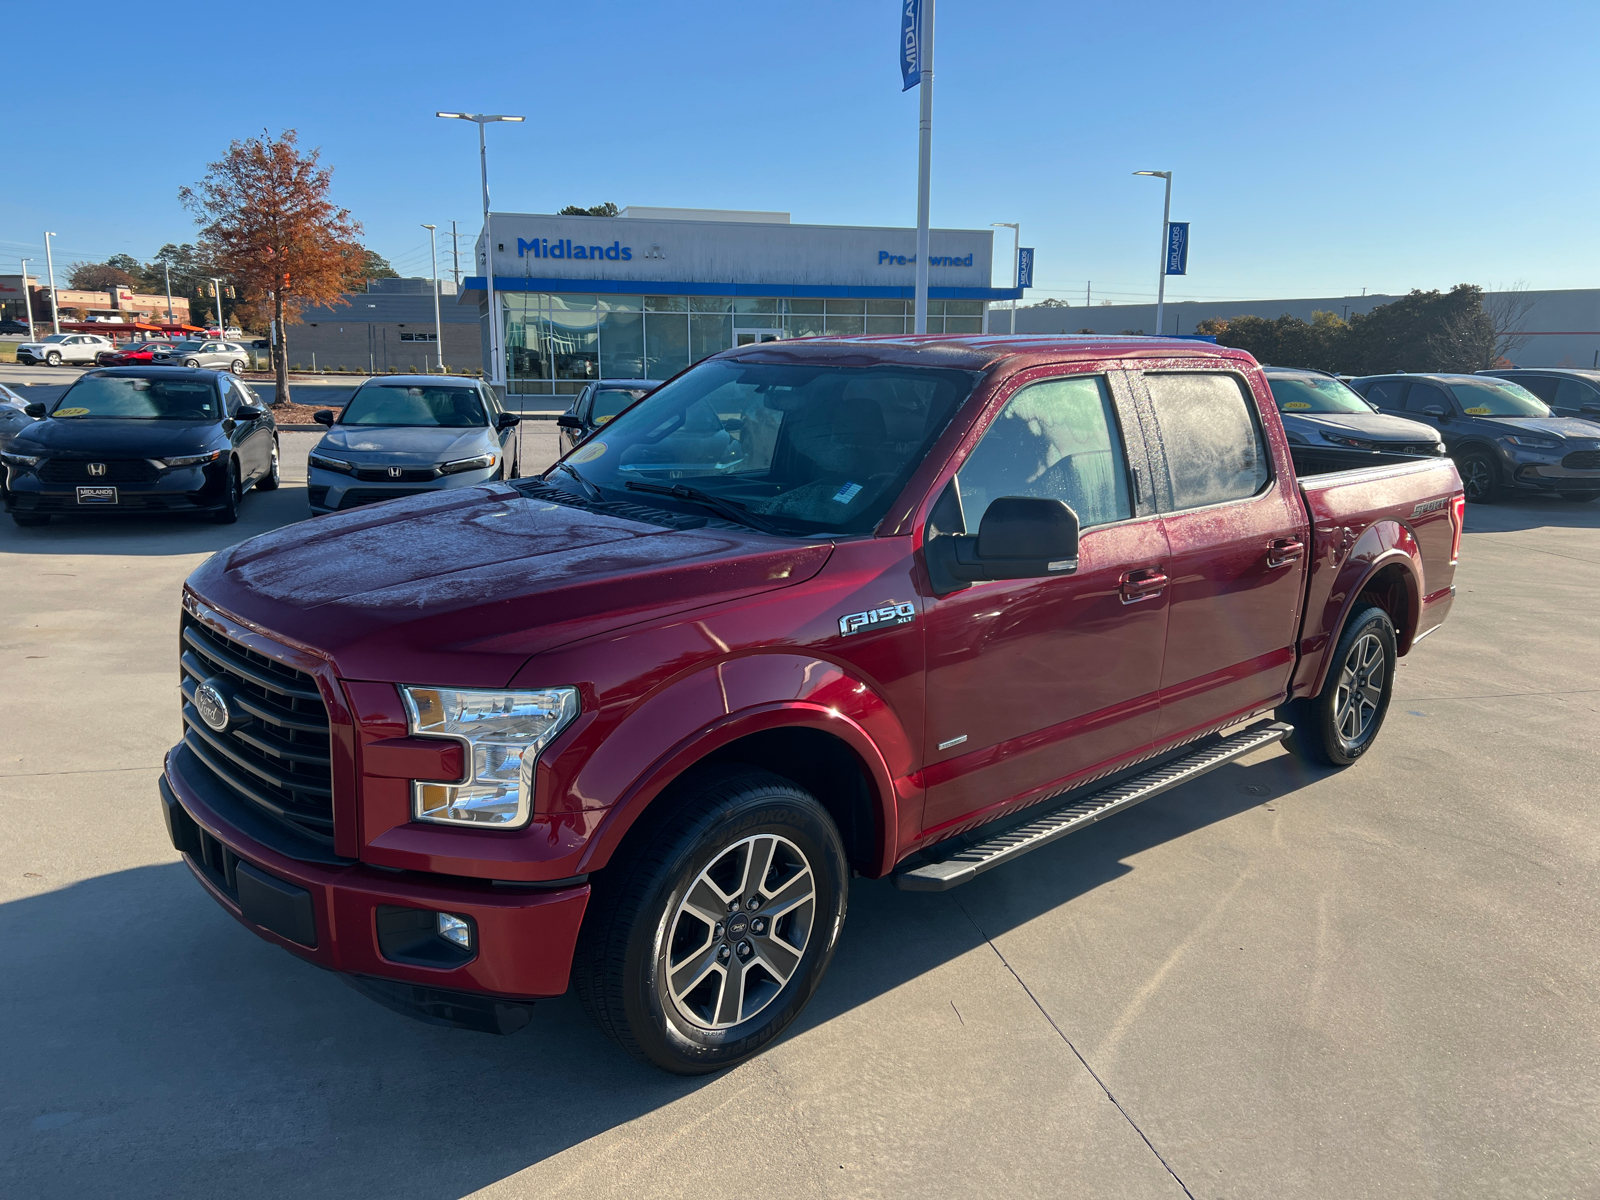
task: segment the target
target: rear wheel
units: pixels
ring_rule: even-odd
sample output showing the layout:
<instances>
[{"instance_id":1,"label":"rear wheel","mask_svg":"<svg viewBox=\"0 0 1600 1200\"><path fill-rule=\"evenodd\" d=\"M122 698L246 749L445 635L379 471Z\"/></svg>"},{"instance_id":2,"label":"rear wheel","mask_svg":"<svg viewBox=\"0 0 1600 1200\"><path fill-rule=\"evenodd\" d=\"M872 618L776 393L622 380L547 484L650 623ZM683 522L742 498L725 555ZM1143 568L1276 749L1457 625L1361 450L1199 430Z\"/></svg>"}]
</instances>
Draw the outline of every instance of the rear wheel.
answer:
<instances>
[{"instance_id":1,"label":"rear wheel","mask_svg":"<svg viewBox=\"0 0 1600 1200\"><path fill-rule=\"evenodd\" d=\"M759 770L732 766L708 769L656 803L674 805L656 828L614 859L596 882L574 961L573 978L580 1001L599 1027L634 1056L675 1074L700 1074L731 1066L757 1053L782 1033L810 999L831 959L845 913L849 870L838 830L818 800L792 782Z\"/></svg>"},{"instance_id":2,"label":"rear wheel","mask_svg":"<svg viewBox=\"0 0 1600 1200\"><path fill-rule=\"evenodd\" d=\"M224 505L211 515L216 523L225 524L237 523L242 496L242 484L237 462L229 467L228 485Z\"/></svg>"},{"instance_id":3,"label":"rear wheel","mask_svg":"<svg viewBox=\"0 0 1600 1200\"><path fill-rule=\"evenodd\" d=\"M246 366L242 360L234 360L230 363L229 372L235 376L241 376Z\"/></svg>"},{"instance_id":4,"label":"rear wheel","mask_svg":"<svg viewBox=\"0 0 1600 1200\"><path fill-rule=\"evenodd\" d=\"M1579 492L1576 491L1572 492L1560 492L1562 498L1567 500L1581 503L1586 502L1591 502L1600 497L1600 492L1592 491L1585 491Z\"/></svg>"},{"instance_id":5,"label":"rear wheel","mask_svg":"<svg viewBox=\"0 0 1600 1200\"><path fill-rule=\"evenodd\" d=\"M1394 628L1387 613L1374 605L1355 612L1334 650L1325 685L1317 697L1290 702L1282 711L1282 717L1296 727L1289 744L1297 753L1311 761L1340 767L1352 764L1370 748L1382 726L1391 698L1397 653Z\"/></svg>"},{"instance_id":6,"label":"rear wheel","mask_svg":"<svg viewBox=\"0 0 1600 1200\"><path fill-rule=\"evenodd\" d=\"M1458 461L1458 468L1462 477L1466 500L1476 503L1493 503L1502 497L1503 491L1498 464L1489 453L1482 451L1469 451Z\"/></svg>"},{"instance_id":7,"label":"rear wheel","mask_svg":"<svg viewBox=\"0 0 1600 1200\"><path fill-rule=\"evenodd\" d=\"M281 484L280 453L278 440L274 438L272 446L270 467L269 472L254 485L258 491L271 491L277 489Z\"/></svg>"}]
</instances>

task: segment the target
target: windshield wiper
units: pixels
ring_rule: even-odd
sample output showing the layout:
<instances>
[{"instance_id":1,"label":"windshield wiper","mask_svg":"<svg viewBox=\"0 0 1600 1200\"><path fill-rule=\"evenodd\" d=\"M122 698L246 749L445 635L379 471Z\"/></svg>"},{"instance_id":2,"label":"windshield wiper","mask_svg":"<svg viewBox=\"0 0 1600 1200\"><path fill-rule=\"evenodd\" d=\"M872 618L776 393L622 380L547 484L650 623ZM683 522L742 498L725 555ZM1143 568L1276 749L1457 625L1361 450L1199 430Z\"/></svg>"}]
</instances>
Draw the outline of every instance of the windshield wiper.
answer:
<instances>
[{"instance_id":1,"label":"windshield wiper","mask_svg":"<svg viewBox=\"0 0 1600 1200\"><path fill-rule=\"evenodd\" d=\"M555 466L569 475L582 487L587 498L594 501L603 501L604 497L597 487L587 480L573 467L564 462L558 462Z\"/></svg>"},{"instance_id":2,"label":"windshield wiper","mask_svg":"<svg viewBox=\"0 0 1600 1200\"><path fill-rule=\"evenodd\" d=\"M627 489L649 493L669 496L699 504L716 512L735 523L743 524L763 532L783 536L783 531L737 502L682 484L667 485L629 480L624 485Z\"/></svg>"}]
</instances>

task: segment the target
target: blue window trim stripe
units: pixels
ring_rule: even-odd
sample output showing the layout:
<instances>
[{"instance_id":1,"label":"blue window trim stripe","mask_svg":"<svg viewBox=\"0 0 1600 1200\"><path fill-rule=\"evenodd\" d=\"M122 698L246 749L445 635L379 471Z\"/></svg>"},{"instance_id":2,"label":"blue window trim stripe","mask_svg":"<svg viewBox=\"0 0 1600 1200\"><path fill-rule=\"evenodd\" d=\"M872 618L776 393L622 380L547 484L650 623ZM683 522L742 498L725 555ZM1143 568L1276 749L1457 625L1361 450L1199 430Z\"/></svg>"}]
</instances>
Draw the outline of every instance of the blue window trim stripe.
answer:
<instances>
[{"instance_id":1,"label":"blue window trim stripe","mask_svg":"<svg viewBox=\"0 0 1600 1200\"><path fill-rule=\"evenodd\" d=\"M913 300L915 288L906 287L701 283L666 281L600 280L587 281L522 277L496 277L495 284L497 292L546 292L572 294L614 294L710 296L781 298L894 299ZM992 301L1024 298L1020 288L929 287L929 299L987 300ZM462 291L486 292L486 277L466 277L462 283Z\"/></svg>"}]
</instances>

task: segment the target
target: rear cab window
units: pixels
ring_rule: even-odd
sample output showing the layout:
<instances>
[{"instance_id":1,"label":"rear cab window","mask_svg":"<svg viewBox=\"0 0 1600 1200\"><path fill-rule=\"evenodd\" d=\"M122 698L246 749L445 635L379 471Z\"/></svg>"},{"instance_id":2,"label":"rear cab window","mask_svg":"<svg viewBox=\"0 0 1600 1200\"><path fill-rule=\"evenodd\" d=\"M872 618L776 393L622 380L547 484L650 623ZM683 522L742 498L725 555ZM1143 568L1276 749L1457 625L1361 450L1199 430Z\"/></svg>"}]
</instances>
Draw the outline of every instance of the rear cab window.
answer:
<instances>
[{"instance_id":1,"label":"rear cab window","mask_svg":"<svg viewBox=\"0 0 1600 1200\"><path fill-rule=\"evenodd\" d=\"M1180 511L1245 499L1260 493L1271 480L1271 464L1264 436L1245 382L1234 374L1217 371L1145 372L1143 380L1166 465L1168 489L1165 511Z\"/></svg>"}]
</instances>

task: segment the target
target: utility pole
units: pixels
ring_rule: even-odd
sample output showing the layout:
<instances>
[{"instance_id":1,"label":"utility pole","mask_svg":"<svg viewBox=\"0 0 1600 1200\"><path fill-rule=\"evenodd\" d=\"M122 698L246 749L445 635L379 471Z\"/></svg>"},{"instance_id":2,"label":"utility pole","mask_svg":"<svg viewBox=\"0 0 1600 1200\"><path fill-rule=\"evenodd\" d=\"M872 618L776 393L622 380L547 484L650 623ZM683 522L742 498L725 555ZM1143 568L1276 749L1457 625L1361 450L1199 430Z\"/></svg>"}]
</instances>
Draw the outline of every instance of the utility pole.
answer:
<instances>
[{"instance_id":1,"label":"utility pole","mask_svg":"<svg viewBox=\"0 0 1600 1200\"><path fill-rule=\"evenodd\" d=\"M170 278L170 263L164 259L163 264L165 283L167 321L169 326L175 323L173 313Z\"/></svg>"},{"instance_id":2,"label":"utility pole","mask_svg":"<svg viewBox=\"0 0 1600 1200\"><path fill-rule=\"evenodd\" d=\"M31 296L28 285L27 267L28 259L20 259L22 289L24 297L29 340L33 339L34 334L33 325L33 318L31 306Z\"/></svg>"},{"instance_id":3,"label":"utility pole","mask_svg":"<svg viewBox=\"0 0 1600 1200\"><path fill-rule=\"evenodd\" d=\"M56 235L50 231L45 231L44 235L46 252L48 277L50 285L51 306L53 333L60 334L59 313L53 269L53 259L51 251L51 238Z\"/></svg>"},{"instance_id":4,"label":"utility pole","mask_svg":"<svg viewBox=\"0 0 1600 1200\"><path fill-rule=\"evenodd\" d=\"M1086 291L1085 308L1092 307L1092 281L1086 281Z\"/></svg>"}]
</instances>

